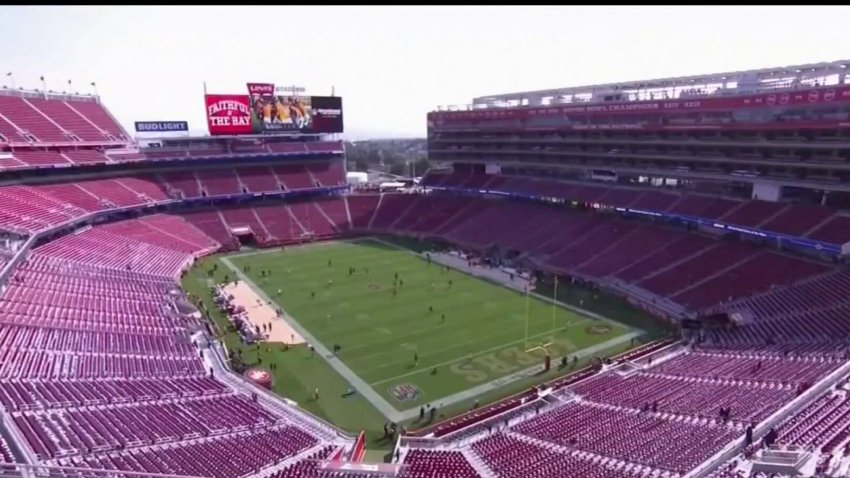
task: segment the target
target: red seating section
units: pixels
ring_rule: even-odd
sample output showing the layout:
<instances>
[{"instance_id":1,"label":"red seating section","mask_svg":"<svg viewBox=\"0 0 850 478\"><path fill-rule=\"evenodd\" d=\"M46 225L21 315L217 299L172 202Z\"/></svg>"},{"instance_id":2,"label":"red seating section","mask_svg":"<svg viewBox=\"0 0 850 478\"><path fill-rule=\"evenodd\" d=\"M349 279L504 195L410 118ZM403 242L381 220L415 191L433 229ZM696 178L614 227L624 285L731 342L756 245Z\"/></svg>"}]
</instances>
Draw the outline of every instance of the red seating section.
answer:
<instances>
[{"instance_id":1,"label":"red seating section","mask_svg":"<svg viewBox=\"0 0 850 478\"><path fill-rule=\"evenodd\" d=\"M485 184L492 190L543 196L645 210L714 219L727 223L797 236L802 236L835 244L850 242L850 216L839 216L831 209L817 206L795 205L757 200L743 201L692 194L679 195L671 193L639 189L586 185L542 179L476 174L465 172L427 174L422 180L423 185L432 186L476 188Z\"/></svg>"},{"instance_id":2,"label":"red seating section","mask_svg":"<svg viewBox=\"0 0 850 478\"><path fill-rule=\"evenodd\" d=\"M55 226L90 213L115 208L145 205L173 200L170 195L181 191L186 198L238 194L244 193L243 186L250 192L280 192L280 186L269 168L237 168L233 169L168 172L158 175L121 177L113 179L84 180L69 184L65 183L44 185L0 187L0 198L7 199L0 204L0 228L21 233L31 233ZM344 183L344 173L341 162L321 166L290 165L277 167L281 181L288 189L313 188L321 181L314 181L311 170L319 171L323 181L335 185ZM332 222L348 222L339 206L335 208L328 202L328 210L322 209L322 213L333 215ZM26 152L25 157L40 155L63 158L59 153Z\"/></svg>"},{"instance_id":3,"label":"red seating section","mask_svg":"<svg viewBox=\"0 0 850 478\"><path fill-rule=\"evenodd\" d=\"M78 143L85 142L108 143L127 140L127 136L121 127L110 115L103 106L93 99L77 99L67 100L56 97L26 97L0 95L0 113L5 118L0 124L0 132L9 143L24 143L29 141L26 135L31 135L34 144L55 143Z\"/></svg>"},{"instance_id":4,"label":"red seating section","mask_svg":"<svg viewBox=\"0 0 850 478\"><path fill-rule=\"evenodd\" d=\"M197 319L179 314L175 306L176 276L195 256L217 250L220 245L181 216L154 215L94 227L60 238L34 249L26 260L15 269L7 287L0 295L0 403L12 414L12 421L36 458L60 466L227 478L247 475L276 464L324 442L335 440L326 426L281 406L272 410L252 400L244 390L231 388L210 376L187 332L199 326ZM12 461L10 450L0 441L1 461Z\"/></svg>"},{"instance_id":5,"label":"red seating section","mask_svg":"<svg viewBox=\"0 0 850 478\"><path fill-rule=\"evenodd\" d=\"M381 196L375 195L353 195L347 197L347 201L353 228L364 229L369 227L369 225L381 199Z\"/></svg>"},{"instance_id":6,"label":"red seating section","mask_svg":"<svg viewBox=\"0 0 850 478\"><path fill-rule=\"evenodd\" d=\"M269 192L281 190L280 184L269 167L247 167L243 168L236 168L237 173L241 181L247 188L248 192L254 193L257 192Z\"/></svg>"},{"instance_id":7,"label":"red seating section","mask_svg":"<svg viewBox=\"0 0 850 478\"><path fill-rule=\"evenodd\" d=\"M28 99L29 104L39 110L51 121L56 123L63 130L74 135L83 141L104 141L106 138L101 130L90 121L73 109L68 103L61 101L38 99Z\"/></svg>"},{"instance_id":8,"label":"red seating section","mask_svg":"<svg viewBox=\"0 0 850 478\"><path fill-rule=\"evenodd\" d=\"M241 210L224 208L222 221L210 220L210 216L199 216L198 227L216 237L219 243L232 247L236 242L229 230L249 226L259 241L275 245L300 241L305 236L327 237L356 227L416 234L438 235L473 248L496 244L508 249L531 252L557 270L598 278L612 276L697 310L824 272L826 267L787 256L763 253L754 246L721 242L675 230L635 224L616 219L549 208L537 204L507 203L432 194L428 196L411 195L353 196L345 200L327 200L318 204L266 206ZM331 181L341 182L341 162L325 167L297 165L163 173L160 177L136 177L82 181L72 185L16 186L0 188L0 198L7 199L0 209L0 227L19 232L34 232L105 209L143 205L168 200L168 191L181 191L190 197L241 193L243 186L252 192L278 188L280 183L288 189L308 188ZM606 197L624 204L646 199L661 205L671 202L667 194L614 195L585 188L584 197ZM468 182L468 176L449 175L435 183ZM525 188L531 180L507 179L502 184ZM811 221L830 225L823 214ZM844 217L834 216L832 222Z\"/></svg>"},{"instance_id":9,"label":"red seating section","mask_svg":"<svg viewBox=\"0 0 850 478\"><path fill-rule=\"evenodd\" d=\"M814 239L832 243L841 244L850 241L850 216L843 215L833 217L810 233L808 237Z\"/></svg>"},{"instance_id":10,"label":"red seating section","mask_svg":"<svg viewBox=\"0 0 850 478\"><path fill-rule=\"evenodd\" d=\"M83 116L100 130L110 134L117 139L126 138L126 134L121 127L101 104L95 102L85 101L68 101L67 104L77 112Z\"/></svg>"},{"instance_id":11,"label":"red seating section","mask_svg":"<svg viewBox=\"0 0 850 478\"><path fill-rule=\"evenodd\" d=\"M365 196L349 196L349 204L356 229L370 226L376 230L391 230L398 233L436 235L471 248L482 249L497 245L503 250L515 250L532 254L538 262L568 274L585 274L596 279L612 276L661 296L669 297L690 309L698 310L720 303L766 291L772 287L791 283L826 272L829 266L786 255L763 252L762 248L746 243L719 241L710 237L688 234L679 229L638 224L604 215L557 209L538 204L432 195L397 195L369 199ZM376 200L380 203L373 215L360 213L360 205L372 205Z\"/></svg>"},{"instance_id":12,"label":"red seating section","mask_svg":"<svg viewBox=\"0 0 850 478\"><path fill-rule=\"evenodd\" d=\"M170 293L180 272L199 256L236 245L234 228L249 227L258 241L268 245L301 241L304 236L333 237L349 231L380 231L438 236L477 248L493 246L523 252L555 269L597 278L613 276L698 310L745 310L757 319L748 330L724 338L806 335L813 323L827 334L840 335L850 285L847 273L810 261L740 243L701 236L650 224L533 203L434 194L332 197L283 203L211 208L178 215L157 214L88 228L41 245L16 269L0 300L0 401L36 456L62 465L222 477L246 475L310 450L311 456L328 456L334 449L310 427L276 409L270 410L210 377L185 333L195 320L176 314ZM722 348L702 347L625 377L607 372L566 386L583 401L561 404L488 437L452 450L406 450L403 477L443 476L479 477L482 464L501 477L544 477L563 471L596 478L685 474L739 435L741 424L763 420L844 362L826 346ZM134 177L61 184L0 188L0 198L22 211L0 207L0 221L36 230L106 208L167 199L166 186L152 178ZM822 399L802 413L819 425L811 427L801 417L784 426L781 437L789 443L834 447L850 436L846 421L850 409L843 397ZM215 173L164 174L169 186L221 195L242 187L261 189L279 186L256 170L237 168ZM598 191L590 187L577 189L580 195L625 204L673 205L667 194ZM295 165L274 170L287 188L322 183L327 170ZM269 476L326 476L303 457ZM493 181L456 175L439 179L440 183L524 185L522 181ZM720 406L734 410L728 423L717 417ZM817 222L827 224L830 216L823 214Z\"/></svg>"}]
</instances>

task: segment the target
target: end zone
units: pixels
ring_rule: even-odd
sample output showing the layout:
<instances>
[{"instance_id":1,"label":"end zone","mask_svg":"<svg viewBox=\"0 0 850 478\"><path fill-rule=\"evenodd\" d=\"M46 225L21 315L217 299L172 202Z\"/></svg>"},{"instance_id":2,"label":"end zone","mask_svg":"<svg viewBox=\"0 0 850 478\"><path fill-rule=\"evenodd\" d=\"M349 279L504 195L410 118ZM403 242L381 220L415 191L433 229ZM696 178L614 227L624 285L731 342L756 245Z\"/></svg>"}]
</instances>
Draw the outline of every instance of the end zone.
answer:
<instances>
[{"instance_id":1,"label":"end zone","mask_svg":"<svg viewBox=\"0 0 850 478\"><path fill-rule=\"evenodd\" d=\"M248 321L256 328L266 324L272 324L271 330L264 333L264 342L273 342L294 345L305 343L304 338L286 321L282 317L278 317L274 307L266 302L243 280L236 283L228 283L222 287L224 292L233 296L235 305L244 307Z\"/></svg>"}]
</instances>

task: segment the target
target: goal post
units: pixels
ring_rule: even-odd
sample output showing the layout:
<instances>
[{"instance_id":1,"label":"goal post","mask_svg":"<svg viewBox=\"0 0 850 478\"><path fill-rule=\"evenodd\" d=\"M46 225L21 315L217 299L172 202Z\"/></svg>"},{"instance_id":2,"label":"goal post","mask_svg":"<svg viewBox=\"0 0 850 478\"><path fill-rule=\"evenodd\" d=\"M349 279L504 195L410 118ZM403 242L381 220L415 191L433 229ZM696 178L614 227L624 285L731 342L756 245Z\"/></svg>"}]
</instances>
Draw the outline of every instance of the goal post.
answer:
<instances>
[{"instance_id":1,"label":"goal post","mask_svg":"<svg viewBox=\"0 0 850 478\"><path fill-rule=\"evenodd\" d=\"M552 310L551 327L550 331L551 335L548 336L548 340L536 342L530 341L529 331L530 319L530 287L526 284L525 291L525 327L524 348L526 353L530 353L539 350L544 350L548 358L549 352L548 347L553 345L555 339L557 319L557 292L558 280L556 274L554 284L554 290L551 302Z\"/></svg>"}]
</instances>

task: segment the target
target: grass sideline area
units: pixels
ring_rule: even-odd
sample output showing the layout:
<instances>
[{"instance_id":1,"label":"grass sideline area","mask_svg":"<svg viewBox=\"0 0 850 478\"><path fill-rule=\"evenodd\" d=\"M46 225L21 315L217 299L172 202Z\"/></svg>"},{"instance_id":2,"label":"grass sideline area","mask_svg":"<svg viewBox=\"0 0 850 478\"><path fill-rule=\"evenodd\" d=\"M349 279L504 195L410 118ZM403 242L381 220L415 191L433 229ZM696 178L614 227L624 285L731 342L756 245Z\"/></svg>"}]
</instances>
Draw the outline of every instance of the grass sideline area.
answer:
<instances>
[{"instance_id":1,"label":"grass sideline area","mask_svg":"<svg viewBox=\"0 0 850 478\"><path fill-rule=\"evenodd\" d=\"M438 403L440 398L543 362L543 352L524 353L526 299L523 294L432 263L397 247L369 240L353 242L318 243L302 247L263 251L257 254L230 256L229 261L240 268L249 266L247 275L329 349L334 343L343 346L339 357L356 373L399 410L416 408L425 403ZM226 318L216 311L212 315L230 351L241 347L245 363L275 363L275 391L296 401L307 410L351 432L367 431L369 449L386 450L392 443L382 440L384 417L360 394L343 397L350 384L317 355L312 357L305 346L286 348L276 344L263 344L259 347L242 345ZM550 351L555 358L605 341L629 331L627 327L599 321L557 306L554 310L557 328ZM467 411L476 399L481 406L569 372L573 366L561 371L554 363L551 371L540 376L525 377L475 397L439 409L438 421ZM636 311L622 301L584 292L565 284L559 288L559 299L584 303L584 307L612 318L635 315ZM219 261L218 272L209 278L206 272L218 258L204 260L185 278L184 289L212 304L208 286L234 274ZM550 340L553 308L547 300L529 299L529 335L545 341ZM627 341L602 352L607 356L631 348ZM402 401L392 390L412 391L411 384L417 392ZM414 420L406 425L412 429L432 424ZM321 391L319 401L311 395L317 386ZM393 287L396 272L404 284ZM272 270L271 277L263 278L260 270ZM418 354L419 364L414 366L413 353ZM574 366L581 367L588 361L583 358ZM356 270L349 276L350 266Z\"/></svg>"}]
</instances>

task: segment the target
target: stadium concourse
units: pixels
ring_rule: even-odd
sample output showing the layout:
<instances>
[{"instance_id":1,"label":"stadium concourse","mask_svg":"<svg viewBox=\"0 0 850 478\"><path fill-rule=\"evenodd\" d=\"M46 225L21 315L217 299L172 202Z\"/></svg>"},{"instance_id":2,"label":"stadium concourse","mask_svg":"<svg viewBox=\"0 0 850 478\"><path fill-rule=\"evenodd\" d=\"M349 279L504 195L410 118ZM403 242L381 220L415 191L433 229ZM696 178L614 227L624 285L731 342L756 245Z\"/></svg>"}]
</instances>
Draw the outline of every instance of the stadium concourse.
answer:
<instances>
[{"instance_id":1,"label":"stadium concourse","mask_svg":"<svg viewBox=\"0 0 850 478\"><path fill-rule=\"evenodd\" d=\"M138 148L97 99L9 92L0 95L0 405L0 453L10 476L30 476L38 469L51 476L110 476L339 477L388 474L403 477L722 477L766 473L847 475L850 438L849 273L842 257L850 240L850 216L841 208L741 198L639 185L590 183L571 178L533 176L454 161L450 170L429 172L418 187L405 194L359 194L345 186L344 148L338 140L294 141L287 137L191 141L147 150ZM435 239L478 253L504 255L537 270L591 282L614 290L666 320L703 327L682 327L681 339L654 342L507 399L400 438L387 469L361 466L364 442L301 410L296 404L251 385L229 370L224 353L177 280L199 258L251 244L262 248L376 233ZM819 245L818 254L750 239L735 232L756 230ZM724 235L658 218L675 214L723 225ZM705 317L727 317L720 328Z\"/></svg>"}]
</instances>

